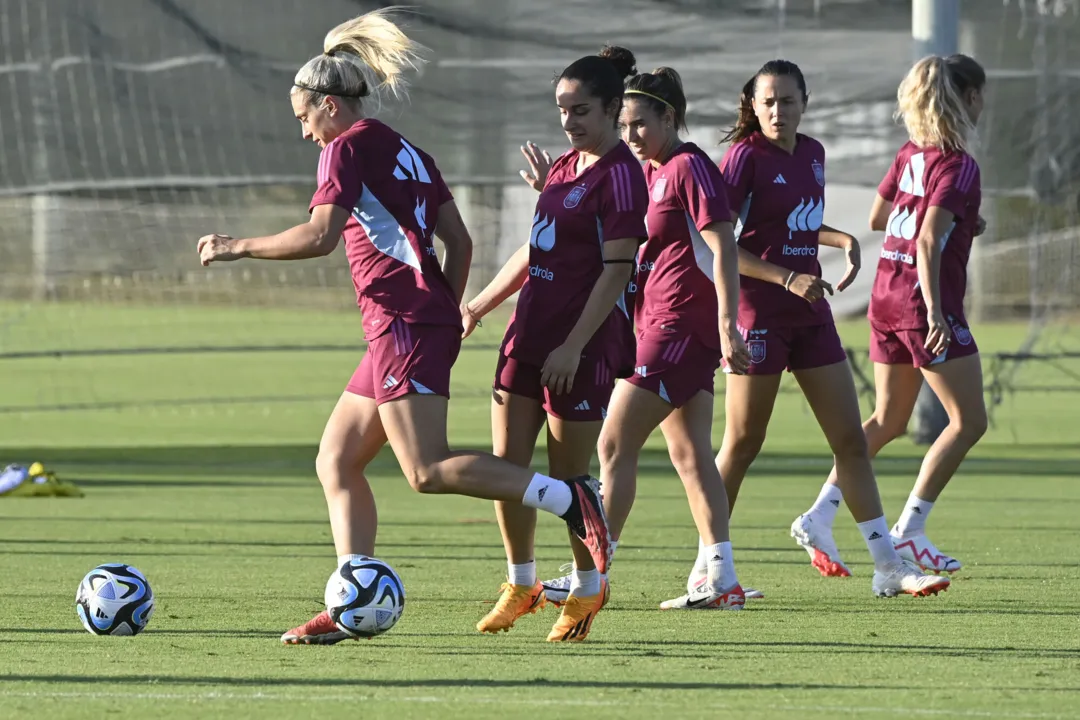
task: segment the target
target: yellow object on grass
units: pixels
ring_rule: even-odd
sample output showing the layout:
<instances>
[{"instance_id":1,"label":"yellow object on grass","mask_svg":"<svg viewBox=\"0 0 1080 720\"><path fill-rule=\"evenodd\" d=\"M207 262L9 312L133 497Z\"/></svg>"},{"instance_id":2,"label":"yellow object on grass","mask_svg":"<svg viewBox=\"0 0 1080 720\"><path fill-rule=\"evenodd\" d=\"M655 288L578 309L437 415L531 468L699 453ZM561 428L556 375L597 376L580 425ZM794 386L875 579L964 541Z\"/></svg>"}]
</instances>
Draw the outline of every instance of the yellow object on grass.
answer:
<instances>
[{"instance_id":1,"label":"yellow object on grass","mask_svg":"<svg viewBox=\"0 0 1080 720\"><path fill-rule=\"evenodd\" d=\"M85 494L80 488L71 482L60 480L54 472L46 470L40 462L34 462L28 468L20 465L12 464L0 471L0 497L81 497Z\"/></svg>"}]
</instances>

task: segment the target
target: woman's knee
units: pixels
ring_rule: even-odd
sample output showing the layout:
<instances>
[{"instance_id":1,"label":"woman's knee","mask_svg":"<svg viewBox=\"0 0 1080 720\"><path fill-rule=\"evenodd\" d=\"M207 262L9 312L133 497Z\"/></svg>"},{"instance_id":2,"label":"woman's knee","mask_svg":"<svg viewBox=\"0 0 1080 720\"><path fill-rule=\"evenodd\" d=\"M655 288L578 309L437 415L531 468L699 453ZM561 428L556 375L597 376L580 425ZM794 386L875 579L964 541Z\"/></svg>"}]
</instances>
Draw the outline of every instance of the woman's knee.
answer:
<instances>
[{"instance_id":1,"label":"woman's knee","mask_svg":"<svg viewBox=\"0 0 1080 720\"><path fill-rule=\"evenodd\" d=\"M317 476L324 487L340 487L346 482L350 470L348 457L342 448L334 446L321 446L318 452L315 463Z\"/></svg>"},{"instance_id":2,"label":"woman's knee","mask_svg":"<svg viewBox=\"0 0 1080 720\"><path fill-rule=\"evenodd\" d=\"M686 477L699 472L704 465L714 466L711 447L697 448L690 439L674 440L668 439L668 454L674 468L681 477Z\"/></svg>"},{"instance_id":3,"label":"woman's knee","mask_svg":"<svg viewBox=\"0 0 1080 720\"><path fill-rule=\"evenodd\" d=\"M865 433L861 425L853 423L850 427L846 427L829 439L830 447L835 457L864 458L869 457L869 449Z\"/></svg>"},{"instance_id":4,"label":"woman's knee","mask_svg":"<svg viewBox=\"0 0 1080 720\"><path fill-rule=\"evenodd\" d=\"M413 490L422 494L440 494L446 492L447 485L440 463L436 462L414 464L403 469L406 478Z\"/></svg>"},{"instance_id":5,"label":"woman's knee","mask_svg":"<svg viewBox=\"0 0 1080 720\"><path fill-rule=\"evenodd\" d=\"M871 417L871 422L877 426L885 444L906 434L907 430L907 426L910 418L901 413L890 408L884 409L877 409Z\"/></svg>"},{"instance_id":6,"label":"woman's knee","mask_svg":"<svg viewBox=\"0 0 1080 720\"><path fill-rule=\"evenodd\" d=\"M988 429L988 418L985 406L981 406L964 412L957 413L958 417L954 419L950 418L950 424L954 426L957 433L961 439L973 445L984 436Z\"/></svg>"},{"instance_id":7,"label":"woman's knee","mask_svg":"<svg viewBox=\"0 0 1080 720\"><path fill-rule=\"evenodd\" d=\"M597 456L602 467L606 469L614 469L629 463L635 463L640 450L631 447L632 443L628 443L621 435L620 431L611 424L605 424L602 429L597 444Z\"/></svg>"},{"instance_id":8,"label":"woman's knee","mask_svg":"<svg viewBox=\"0 0 1080 720\"><path fill-rule=\"evenodd\" d=\"M730 429L725 435L722 452L727 454L733 459L746 462L752 462L760 452L766 437L765 430L740 429Z\"/></svg>"}]
</instances>

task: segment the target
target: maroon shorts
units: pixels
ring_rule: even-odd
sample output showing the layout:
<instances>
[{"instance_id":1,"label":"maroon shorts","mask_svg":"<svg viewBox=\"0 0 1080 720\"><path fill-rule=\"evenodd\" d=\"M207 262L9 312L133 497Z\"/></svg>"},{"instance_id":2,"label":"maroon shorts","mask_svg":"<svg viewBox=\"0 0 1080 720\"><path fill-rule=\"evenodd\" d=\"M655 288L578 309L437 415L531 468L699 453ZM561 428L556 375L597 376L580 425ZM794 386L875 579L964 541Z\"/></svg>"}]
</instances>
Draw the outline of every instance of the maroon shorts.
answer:
<instances>
[{"instance_id":1,"label":"maroon shorts","mask_svg":"<svg viewBox=\"0 0 1080 720\"><path fill-rule=\"evenodd\" d=\"M952 339L945 352L936 357L925 345L928 329L885 331L871 325L870 354L871 362L890 365L910 365L917 368L940 364L950 360L970 356L978 353L978 348L969 328L950 318L952 333Z\"/></svg>"},{"instance_id":2,"label":"maroon shorts","mask_svg":"<svg viewBox=\"0 0 1080 720\"><path fill-rule=\"evenodd\" d=\"M627 382L652 392L674 407L681 408L702 390L713 394L715 373L720 364L721 353L704 345L693 334L682 337L643 336L638 339L635 372Z\"/></svg>"},{"instance_id":3,"label":"maroon shorts","mask_svg":"<svg viewBox=\"0 0 1080 720\"><path fill-rule=\"evenodd\" d=\"M847 356L833 322L822 325L757 329L740 328L752 359L747 375L772 375L782 373L785 369L792 372L823 367L845 361ZM725 373L730 371L725 367Z\"/></svg>"},{"instance_id":4,"label":"maroon shorts","mask_svg":"<svg viewBox=\"0 0 1080 720\"><path fill-rule=\"evenodd\" d=\"M567 421L586 422L599 421L605 418L615 381L615 372L604 359L585 355L580 361L571 392L567 394L557 395L541 384L542 367L500 354L493 384L493 389L541 401L544 411L553 416Z\"/></svg>"},{"instance_id":5,"label":"maroon shorts","mask_svg":"<svg viewBox=\"0 0 1080 720\"><path fill-rule=\"evenodd\" d=\"M390 331L369 341L367 351L346 387L347 392L376 400L380 404L411 394L431 394L449 397L451 371L461 346L461 329L451 326L441 325L409 324L399 318L391 322Z\"/></svg>"}]
</instances>

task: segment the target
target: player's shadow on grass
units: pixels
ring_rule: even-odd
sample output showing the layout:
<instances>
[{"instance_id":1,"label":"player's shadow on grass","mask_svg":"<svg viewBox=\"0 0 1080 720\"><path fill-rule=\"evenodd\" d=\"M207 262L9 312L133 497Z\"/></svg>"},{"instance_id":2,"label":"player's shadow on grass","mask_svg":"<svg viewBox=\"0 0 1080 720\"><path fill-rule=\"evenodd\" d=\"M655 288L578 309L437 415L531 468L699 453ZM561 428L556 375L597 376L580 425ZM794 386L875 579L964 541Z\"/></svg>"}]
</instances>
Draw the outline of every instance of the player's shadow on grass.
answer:
<instances>
[{"instance_id":1,"label":"player's shadow on grass","mask_svg":"<svg viewBox=\"0 0 1080 720\"><path fill-rule=\"evenodd\" d=\"M128 531L121 536L109 539L79 540L79 546L107 546L126 545L171 547L274 548L300 548L311 547L325 550L328 545L327 541L215 540L183 538L144 537ZM634 561L670 561L671 555L649 556L644 552L677 553L682 554L687 552L686 545L626 545L635 552ZM442 546L430 541L407 541L403 542L379 541L379 548L384 554L398 558L415 557L404 555L399 551L405 549L438 549ZM71 547L71 540L66 539L0 537L0 545ZM792 553L801 557L805 551L795 545L770 547L747 545L739 545L740 552ZM447 544L456 550L473 550L490 551L497 547L498 539L493 541L473 543L455 541ZM535 548L565 554L567 543L535 543ZM485 559L480 555L475 555L475 559ZM766 564L774 561L762 560ZM434 556L424 555L425 559Z\"/></svg>"},{"instance_id":2,"label":"player's shadow on grass","mask_svg":"<svg viewBox=\"0 0 1080 720\"><path fill-rule=\"evenodd\" d=\"M308 444L254 446L164 446L158 447L72 448L25 447L0 449L5 462L28 462L37 460L60 469L63 475L90 485L173 484L177 486L224 485L248 486L268 484L290 486L308 478L315 483L314 468L317 446ZM1015 477L1020 476L1075 475L1078 458L1049 458L1045 456L1048 448L1076 451L1076 446L1065 445L1053 446L1017 444L1009 447L1010 457L980 456L977 448L974 456L965 461L963 472L974 475ZM813 477L820 480L831 466L831 457L822 441L822 452L763 452L752 467L755 473ZM921 463L921 457L882 457L875 460L875 470L879 476L915 477ZM640 466L643 472L674 473L666 450L650 447L642 451ZM370 465L371 475L400 476L400 470L391 452L385 448ZM540 470L544 464L543 452L538 450L533 463ZM90 475L117 474L116 478L78 478L83 473ZM454 449L490 451L490 446L462 447Z\"/></svg>"},{"instance_id":3,"label":"player's shadow on grass","mask_svg":"<svg viewBox=\"0 0 1080 720\"><path fill-rule=\"evenodd\" d=\"M203 637L270 638L276 640L280 639L281 632L262 630L240 630L224 629L220 630L208 629L159 629L151 628L140 636L144 637L149 635L158 636L169 636L174 635ZM46 635L85 636L90 635L85 630L67 628L63 629L53 628L46 629L24 628L0 629L0 635L11 634ZM9 639L1 642L11 642Z\"/></svg>"},{"instance_id":4,"label":"player's shadow on grass","mask_svg":"<svg viewBox=\"0 0 1080 720\"><path fill-rule=\"evenodd\" d=\"M512 679L441 678L406 680L373 678L370 682L381 688L494 688L498 689L539 687L570 690L639 690L684 691L707 690L762 690L847 691L851 689L851 683L779 683L773 682L749 683L653 681L643 680L624 681L608 680L552 680L544 678ZM121 684L127 686L142 684L187 686L210 685L222 685L238 687L304 687L327 688L349 686L362 693L364 680L361 675L339 678L294 678L284 677L244 678L220 676L114 675L35 675L10 674L0 676L0 681L98 685ZM1009 692L1044 692L1073 693L1080 692L1080 687L1010 687ZM860 690L910 690L910 684L898 683L890 685L859 685Z\"/></svg>"}]
</instances>

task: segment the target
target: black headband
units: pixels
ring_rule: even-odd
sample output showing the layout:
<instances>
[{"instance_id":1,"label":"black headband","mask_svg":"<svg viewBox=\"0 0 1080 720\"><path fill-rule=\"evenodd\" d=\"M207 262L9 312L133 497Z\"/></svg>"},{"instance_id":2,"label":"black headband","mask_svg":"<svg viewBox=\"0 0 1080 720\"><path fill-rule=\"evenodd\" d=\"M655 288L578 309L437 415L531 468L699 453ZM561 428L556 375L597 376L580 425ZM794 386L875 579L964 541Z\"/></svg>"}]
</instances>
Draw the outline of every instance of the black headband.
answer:
<instances>
[{"instance_id":1,"label":"black headband","mask_svg":"<svg viewBox=\"0 0 1080 720\"><path fill-rule=\"evenodd\" d=\"M354 93L350 93L330 88L325 89L303 84L298 82L294 82L294 86L301 89L316 93L347 98L362 98L368 95L366 83L362 85L360 90Z\"/></svg>"},{"instance_id":2,"label":"black headband","mask_svg":"<svg viewBox=\"0 0 1080 720\"><path fill-rule=\"evenodd\" d=\"M362 83L360 90L356 93L349 93L342 91L338 91L330 88L324 89L311 86L300 83L294 82L294 86L311 92L346 98L362 98L368 95L366 82ZM328 57L335 57L335 49L322 53Z\"/></svg>"}]
</instances>

